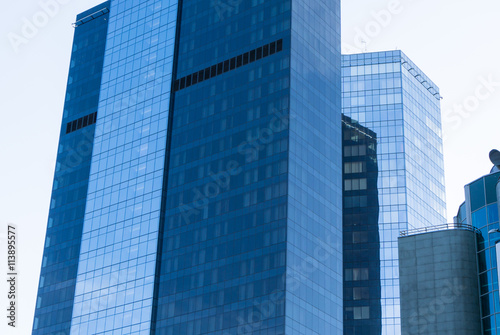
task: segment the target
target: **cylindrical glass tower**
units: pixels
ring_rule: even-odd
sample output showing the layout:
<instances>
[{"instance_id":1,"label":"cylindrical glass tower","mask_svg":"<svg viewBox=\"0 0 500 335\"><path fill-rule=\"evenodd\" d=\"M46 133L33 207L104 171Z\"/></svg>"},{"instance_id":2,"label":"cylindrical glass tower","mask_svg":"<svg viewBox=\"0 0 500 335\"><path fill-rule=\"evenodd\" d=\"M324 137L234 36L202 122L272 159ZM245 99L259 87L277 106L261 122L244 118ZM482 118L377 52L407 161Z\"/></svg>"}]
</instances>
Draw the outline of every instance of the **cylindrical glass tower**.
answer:
<instances>
[{"instance_id":1,"label":"cylindrical glass tower","mask_svg":"<svg viewBox=\"0 0 500 335\"><path fill-rule=\"evenodd\" d=\"M497 231L499 228L499 214L497 190L497 184L500 177L500 172L494 172L479 179L465 186L465 193L466 197L465 208L465 212L466 218L464 218L464 207L461 206L457 219L461 222L467 222L481 231L477 243L479 283L481 300L481 315L484 335L493 335L500 334L500 303L495 242L500 239L500 235Z\"/></svg>"}]
</instances>

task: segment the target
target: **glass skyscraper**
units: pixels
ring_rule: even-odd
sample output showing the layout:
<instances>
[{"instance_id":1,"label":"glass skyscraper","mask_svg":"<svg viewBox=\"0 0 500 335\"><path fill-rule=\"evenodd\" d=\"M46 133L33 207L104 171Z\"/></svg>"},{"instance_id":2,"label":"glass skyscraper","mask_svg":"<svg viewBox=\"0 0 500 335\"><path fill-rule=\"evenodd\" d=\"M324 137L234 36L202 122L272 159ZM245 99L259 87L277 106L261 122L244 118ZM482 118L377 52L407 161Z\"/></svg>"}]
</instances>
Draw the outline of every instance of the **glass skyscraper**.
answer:
<instances>
[{"instance_id":1,"label":"glass skyscraper","mask_svg":"<svg viewBox=\"0 0 500 335\"><path fill-rule=\"evenodd\" d=\"M401 51L392 51L342 56L342 108L344 114L375 133L377 138L378 190L378 239L372 237L365 245L374 248L373 243L379 243L381 289L380 294L381 314L373 307L371 297L364 293L359 302L354 295L346 295L344 305L344 322L350 325L344 334L367 334L362 329L372 320L375 325L380 322L383 335L400 334L400 317L398 244L397 239L401 231L446 223L444 176L441 129L440 94L435 84ZM354 194L343 206L355 206L361 211L367 211L372 205L366 196ZM350 160L344 162L344 174L354 172L360 175L367 173L368 165ZM359 261L359 267L352 263L350 268L344 268L345 281L349 279L353 268L365 270L369 267L369 262ZM358 291L367 293L375 282L367 275L364 288L357 283ZM359 310L357 314L352 311L353 305ZM363 249L363 245L358 243L358 248ZM369 334L381 333L375 330Z\"/></svg>"},{"instance_id":2,"label":"glass skyscraper","mask_svg":"<svg viewBox=\"0 0 500 335\"><path fill-rule=\"evenodd\" d=\"M152 0L146 1L114 0L83 13L77 18L72 66L68 83L67 105L75 99L74 112L64 116L59 150L80 148L76 137L92 131L86 140L88 150L73 169L81 170L63 189L56 173L33 333L40 334L293 334L342 334L342 186L340 1L312 0L219 0ZM59 207L69 203L79 212L54 219ZM88 90L92 98L76 102Z\"/></svg>"}]
</instances>

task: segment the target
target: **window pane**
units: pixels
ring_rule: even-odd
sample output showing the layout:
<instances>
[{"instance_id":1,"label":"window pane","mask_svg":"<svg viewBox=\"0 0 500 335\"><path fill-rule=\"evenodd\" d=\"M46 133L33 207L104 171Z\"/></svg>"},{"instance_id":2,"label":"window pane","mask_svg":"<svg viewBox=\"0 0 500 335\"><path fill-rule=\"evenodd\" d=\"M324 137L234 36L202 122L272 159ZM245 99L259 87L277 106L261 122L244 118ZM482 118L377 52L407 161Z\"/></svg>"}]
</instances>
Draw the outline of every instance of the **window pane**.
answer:
<instances>
[{"instance_id":1,"label":"window pane","mask_svg":"<svg viewBox=\"0 0 500 335\"><path fill-rule=\"evenodd\" d=\"M471 208L471 211L474 211L484 206L485 206L485 195L484 188L483 179L482 179L470 185Z\"/></svg>"}]
</instances>

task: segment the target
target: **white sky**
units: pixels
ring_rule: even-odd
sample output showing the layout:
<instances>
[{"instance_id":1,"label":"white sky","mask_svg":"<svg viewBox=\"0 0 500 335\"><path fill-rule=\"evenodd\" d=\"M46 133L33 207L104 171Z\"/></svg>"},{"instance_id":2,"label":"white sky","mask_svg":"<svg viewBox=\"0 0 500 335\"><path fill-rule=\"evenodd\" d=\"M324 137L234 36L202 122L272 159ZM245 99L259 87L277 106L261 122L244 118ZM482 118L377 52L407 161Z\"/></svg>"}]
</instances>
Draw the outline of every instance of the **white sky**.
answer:
<instances>
[{"instance_id":1,"label":"white sky","mask_svg":"<svg viewBox=\"0 0 500 335\"><path fill-rule=\"evenodd\" d=\"M402 49L441 89L443 114L448 115L444 118L443 127L446 139L444 145L448 206L448 218L450 222L464 199L463 186L489 172L491 165L487 156L490 149L500 148L500 141L496 140L500 123L500 45L498 37L500 30L500 2L493 0L477 0L473 2L462 0L343 0L343 41L346 52L363 52L363 43L355 43L360 31L364 31L367 51ZM5 277L5 237L7 222L18 225L19 255L19 327L14 330L6 328L5 316L0 315L0 334L29 334L31 330L57 147L73 34L72 24L77 14L103 1L97 0L58 0L60 4L50 19L46 22L15 52L8 38L9 32L22 36L21 29L26 19L30 21L42 11L42 4L57 0L35 0L12 1L2 0L0 27L0 177L0 279ZM3 278L0 283L0 310L5 310L7 288ZM391 17L380 14L392 11ZM494 82L486 88L484 81Z\"/></svg>"}]
</instances>

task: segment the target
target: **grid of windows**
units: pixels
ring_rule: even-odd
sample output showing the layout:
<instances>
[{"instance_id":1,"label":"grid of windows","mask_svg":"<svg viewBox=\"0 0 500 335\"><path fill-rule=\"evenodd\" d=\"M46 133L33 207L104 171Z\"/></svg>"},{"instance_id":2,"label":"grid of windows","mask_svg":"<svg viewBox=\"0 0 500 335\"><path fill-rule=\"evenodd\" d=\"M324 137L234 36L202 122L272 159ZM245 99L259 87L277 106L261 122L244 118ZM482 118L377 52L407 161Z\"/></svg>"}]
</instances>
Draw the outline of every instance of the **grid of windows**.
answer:
<instances>
[{"instance_id":1,"label":"grid of windows","mask_svg":"<svg viewBox=\"0 0 500 335\"><path fill-rule=\"evenodd\" d=\"M380 248L379 228L378 224L379 214L378 191L377 137L374 132L362 126L348 117L343 116L343 142L344 180L343 245L344 291L344 334L348 335L363 334L381 334L381 313Z\"/></svg>"},{"instance_id":2,"label":"grid of windows","mask_svg":"<svg viewBox=\"0 0 500 335\"><path fill-rule=\"evenodd\" d=\"M110 28L105 38L98 36L105 51L101 63L70 74L64 114L68 141L95 129L92 151L88 151L86 185L69 194L54 196L52 206L65 205L74 198L82 199L80 229L55 233L46 239L47 249L73 236L79 245L73 249L73 287L58 290L59 295L39 299L40 304L54 304L60 299L73 299L63 317L71 318L71 334L183 334L262 333L339 334L342 330L341 200L340 81L340 1L272 0L235 1L225 4L203 0L182 1L170 0L114 0L79 16L75 27L80 30L104 19ZM74 52L86 49L91 40L73 45ZM91 83L80 85L83 76L98 73ZM35 318L35 329L54 320ZM41 285L55 278L53 273L41 278ZM54 190L70 181L56 179ZM365 291L356 289L356 297L362 297ZM87 92L91 84L101 86ZM365 238L357 234L353 239L361 241Z\"/></svg>"},{"instance_id":3,"label":"grid of windows","mask_svg":"<svg viewBox=\"0 0 500 335\"><path fill-rule=\"evenodd\" d=\"M365 178L361 178L357 179L350 179L344 180L344 190L347 191L353 191L366 190L367 188L367 179Z\"/></svg>"},{"instance_id":4,"label":"grid of windows","mask_svg":"<svg viewBox=\"0 0 500 335\"><path fill-rule=\"evenodd\" d=\"M342 330L342 200L342 168L340 48L340 0L293 0L291 21L292 39L290 82L289 193L287 239L287 271L290 275L287 283L286 334L340 334Z\"/></svg>"},{"instance_id":5,"label":"grid of windows","mask_svg":"<svg viewBox=\"0 0 500 335\"><path fill-rule=\"evenodd\" d=\"M445 197L439 96L436 86L401 51L383 52L343 56L342 73L342 94L344 114L357 121L377 134L377 160L379 173L377 186L380 209L378 224L381 247L380 254L380 268L382 288L382 334L389 335L400 334L399 290L397 237L400 231L431 225L438 225L446 223ZM352 151L343 154L347 157L352 156Z\"/></svg>"},{"instance_id":6,"label":"grid of windows","mask_svg":"<svg viewBox=\"0 0 500 335\"><path fill-rule=\"evenodd\" d=\"M351 162L347 163L344 163L344 173L347 174L353 174L362 173L366 172L366 162Z\"/></svg>"},{"instance_id":7,"label":"grid of windows","mask_svg":"<svg viewBox=\"0 0 500 335\"><path fill-rule=\"evenodd\" d=\"M244 1L222 21L216 7L205 0L183 1L180 25L178 68L181 76L173 107L164 232L162 241L158 291L158 308L155 323L156 334L214 334L263 333L284 334L285 287L288 151L288 129L290 50L289 27L282 23L290 17L290 1ZM198 68L206 68L203 77L210 75L211 80L193 82L193 75ZM211 22L204 30L191 30L191 26L202 22ZM264 55L263 43L269 54L256 62L258 49ZM207 56L217 49L226 50L216 56ZM269 45L276 45L271 56ZM251 24L257 17L260 22ZM240 40L248 42L241 46ZM196 44L196 50L189 49Z\"/></svg>"},{"instance_id":8,"label":"grid of windows","mask_svg":"<svg viewBox=\"0 0 500 335\"><path fill-rule=\"evenodd\" d=\"M111 4L96 128L78 269L71 328L71 334L150 334L160 221L160 214L167 138L168 120L177 16L177 0L151 0L147 1L113 0Z\"/></svg>"},{"instance_id":9,"label":"grid of windows","mask_svg":"<svg viewBox=\"0 0 500 335\"><path fill-rule=\"evenodd\" d=\"M33 328L33 335L69 334L71 319L83 222L95 127L92 122L88 123L89 110L97 110L98 98L105 45L105 39L108 23L106 14L75 29L72 55L63 116L50 207L35 313ZM68 132L67 124L73 126L73 122L68 122L76 118L82 121L87 116L87 127L78 132ZM86 16L109 5L107 2L79 15L78 18ZM79 123L75 120L75 130Z\"/></svg>"}]
</instances>

